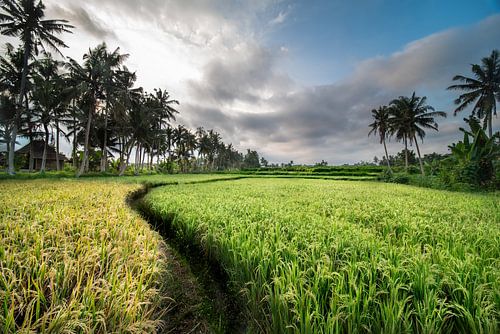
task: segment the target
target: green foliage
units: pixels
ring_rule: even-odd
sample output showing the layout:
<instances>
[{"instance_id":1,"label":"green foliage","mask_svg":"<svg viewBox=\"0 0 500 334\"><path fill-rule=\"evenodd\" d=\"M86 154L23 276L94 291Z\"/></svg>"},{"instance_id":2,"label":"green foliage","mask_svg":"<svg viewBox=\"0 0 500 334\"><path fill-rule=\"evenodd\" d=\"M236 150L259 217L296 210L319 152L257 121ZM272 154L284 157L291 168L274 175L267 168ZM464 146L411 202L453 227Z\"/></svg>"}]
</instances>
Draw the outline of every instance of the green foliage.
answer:
<instances>
[{"instance_id":1,"label":"green foliage","mask_svg":"<svg viewBox=\"0 0 500 334\"><path fill-rule=\"evenodd\" d=\"M243 300L256 331L275 333L353 333L357 332L396 333L493 333L499 332L500 307L498 296L500 289L500 244L498 196L454 193L390 184L287 179L283 180L246 179L232 182L180 186L154 189L145 199L150 210L168 224L177 238L186 245L197 245L210 259L219 263L226 270L233 288Z\"/></svg>"},{"instance_id":2,"label":"green foliage","mask_svg":"<svg viewBox=\"0 0 500 334\"><path fill-rule=\"evenodd\" d=\"M469 126L470 130L460 129L464 134L464 140L451 145L450 148L452 154L448 161L443 164L446 168L445 173L449 173L446 179L451 182L461 182L484 187L494 184L496 177L496 172L495 167L498 163L500 156L500 133L496 133L492 137L488 137L476 118L472 117L465 120Z\"/></svg>"},{"instance_id":3,"label":"green foliage","mask_svg":"<svg viewBox=\"0 0 500 334\"><path fill-rule=\"evenodd\" d=\"M295 165L297 166L288 166L279 168L275 167L247 168L235 173L246 175L270 176L311 177L332 177L336 178L363 179L375 179L379 174L385 170L385 167L375 166L313 166L315 167Z\"/></svg>"},{"instance_id":4,"label":"green foliage","mask_svg":"<svg viewBox=\"0 0 500 334\"><path fill-rule=\"evenodd\" d=\"M176 162L168 160L163 160L165 161L160 162L157 167L158 172L164 174L171 174L178 173L179 171L179 167Z\"/></svg>"},{"instance_id":5,"label":"green foliage","mask_svg":"<svg viewBox=\"0 0 500 334\"><path fill-rule=\"evenodd\" d=\"M243 164L245 168L259 168L260 166L260 160L257 151L250 150L248 149L243 161Z\"/></svg>"},{"instance_id":6,"label":"green foliage","mask_svg":"<svg viewBox=\"0 0 500 334\"><path fill-rule=\"evenodd\" d=\"M410 178L408 174L404 173L397 173L393 175L391 182L402 184L409 184L410 182Z\"/></svg>"}]
</instances>

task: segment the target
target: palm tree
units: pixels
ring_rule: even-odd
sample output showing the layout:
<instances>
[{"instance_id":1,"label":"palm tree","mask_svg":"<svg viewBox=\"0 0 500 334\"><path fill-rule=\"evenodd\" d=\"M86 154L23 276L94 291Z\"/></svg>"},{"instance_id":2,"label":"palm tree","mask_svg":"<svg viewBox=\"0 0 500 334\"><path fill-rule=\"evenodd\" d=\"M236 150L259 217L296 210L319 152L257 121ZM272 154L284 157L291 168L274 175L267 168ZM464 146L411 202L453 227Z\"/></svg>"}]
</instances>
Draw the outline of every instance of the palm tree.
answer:
<instances>
[{"instance_id":1,"label":"palm tree","mask_svg":"<svg viewBox=\"0 0 500 334\"><path fill-rule=\"evenodd\" d=\"M108 131L108 123L110 107L112 105L120 87L116 77L118 69L129 56L128 54L120 54L120 49L118 48L111 53L107 51L106 44L103 43L104 48L103 57L103 63L104 67L103 72L103 81L105 98L104 117L104 127L103 132L104 136L102 146L101 168L101 172L105 172L107 167L108 137L107 139Z\"/></svg>"},{"instance_id":2,"label":"palm tree","mask_svg":"<svg viewBox=\"0 0 500 334\"><path fill-rule=\"evenodd\" d=\"M10 137L14 121L16 105L14 100L11 96L4 94L0 94L0 144L6 144L10 143Z\"/></svg>"},{"instance_id":3,"label":"palm tree","mask_svg":"<svg viewBox=\"0 0 500 334\"><path fill-rule=\"evenodd\" d=\"M411 97L401 96L390 103L390 127L392 134L394 134L398 140L403 140L405 145L405 170L408 171L408 141L411 145L414 142L416 146L422 175L425 175L419 147L417 139L417 135L422 141L426 134L424 128L438 131L438 125L434 118L437 117L446 117L446 112L436 111L433 107L426 104L428 98L424 97L417 97L414 91Z\"/></svg>"},{"instance_id":4,"label":"palm tree","mask_svg":"<svg viewBox=\"0 0 500 334\"><path fill-rule=\"evenodd\" d=\"M175 115L179 112L171 105L179 105L178 100L172 100L168 92L161 89L154 89L154 92L150 94L146 94L144 106L147 110L146 111L150 116L151 120L149 126L149 135L148 133L149 141L147 146L150 154L150 166L152 165L153 157L156 152L159 157L160 147L164 146L161 141L165 141L166 132L169 127L169 123L171 120L175 120Z\"/></svg>"},{"instance_id":5,"label":"palm tree","mask_svg":"<svg viewBox=\"0 0 500 334\"><path fill-rule=\"evenodd\" d=\"M454 102L459 106L454 110L455 115L466 108L470 105L475 102L472 112L472 116L476 116L480 119L483 119L483 128L488 130L490 139L493 135L492 124L492 117L497 115L497 109L496 102L500 100L500 58L498 50L493 50L490 56L482 59L482 65L473 64L471 69L473 73L474 77L468 77L460 75L456 75L452 80L461 82L461 84L452 85L447 88L450 90L460 90L465 92L458 97Z\"/></svg>"},{"instance_id":6,"label":"palm tree","mask_svg":"<svg viewBox=\"0 0 500 334\"><path fill-rule=\"evenodd\" d=\"M136 143L136 133L140 130L141 124L139 116L143 98L143 88L133 88L137 78L135 73L131 72L124 66L117 74L117 84L119 85L118 94L114 100L112 116L115 124L114 131L118 139L118 147L120 165L119 168L119 176L123 175L129 163L129 160L133 147Z\"/></svg>"},{"instance_id":7,"label":"palm tree","mask_svg":"<svg viewBox=\"0 0 500 334\"><path fill-rule=\"evenodd\" d=\"M64 84L62 77L60 76L59 69L62 65L62 63L51 58L49 53L46 58L37 61L35 66L36 70L33 77L34 87L32 92L35 112L39 118L44 130L44 147L40 172L45 172L47 152L49 139L49 127L55 126L59 137L59 117L65 107ZM56 154L56 163L59 164L58 154L59 156L59 140L57 137ZM59 166L57 168L59 171Z\"/></svg>"},{"instance_id":8,"label":"palm tree","mask_svg":"<svg viewBox=\"0 0 500 334\"><path fill-rule=\"evenodd\" d=\"M89 145L91 128L94 116L101 102L105 98L104 91L104 55L106 51L106 46L101 44L83 56L84 62L83 66L73 59L70 58L66 66L70 72L72 79L79 87L79 91L84 92L81 98L86 110L86 121L83 160L77 173L77 177L81 176L88 168Z\"/></svg>"},{"instance_id":9,"label":"palm tree","mask_svg":"<svg viewBox=\"0 0 500 334\"><path fill-rule=\"evenodd\" d=\"M389 172L393 172L391 170L386 144L386 140L390 133L390 109L386 106L381 106L377 109L374 109L371 111L374 122L369 125L371 129L367 136L369 136L372 134L376 135L378 132L380 139L380 143L384 145L385 154Z\"/></svg>"},{"instance_id":10,"label":"palm tree","mask_svg":"<svg viewBox=\"0 0 500 334\"><path fill-rule=\"evenodd\" d=\"M9 173L14 175L14 156L17 133L24 101L29 69L28 63L33 54L38 54L39 48L45 49L45 44L61 54L58 48L67 47L65 43L54 35L70 31L73 26L69 25L67 20L44 20L45 14L45 6L41 0L3 0L0 6L2 13L0 13L0 33L7 36L15 37L19 37L23 45L24 50L23 61L23 67L21 79L20 92L18 98L18 107L12 132L9 150Z\"/></svg>"}]
</instances>

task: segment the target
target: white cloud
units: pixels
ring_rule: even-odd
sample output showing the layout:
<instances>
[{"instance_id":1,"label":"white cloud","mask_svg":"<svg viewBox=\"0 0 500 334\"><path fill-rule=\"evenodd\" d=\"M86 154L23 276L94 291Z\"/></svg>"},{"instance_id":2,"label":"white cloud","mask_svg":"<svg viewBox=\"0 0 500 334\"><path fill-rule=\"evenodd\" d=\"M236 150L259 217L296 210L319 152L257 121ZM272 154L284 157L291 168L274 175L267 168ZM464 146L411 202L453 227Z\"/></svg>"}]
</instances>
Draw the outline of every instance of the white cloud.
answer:
<instances>
[{"instance_id":1,"label":"white cloud","mask_svg":"<svg viewBox=\"0 0 500 334\"><path fill-rule=\"evenodd\" d=\"M289 12L280 11L278 15L276 17L269 21L269 24L272 25L278 25L284 23L286 19L289 14Z\"/></svg>"}]
</instances>

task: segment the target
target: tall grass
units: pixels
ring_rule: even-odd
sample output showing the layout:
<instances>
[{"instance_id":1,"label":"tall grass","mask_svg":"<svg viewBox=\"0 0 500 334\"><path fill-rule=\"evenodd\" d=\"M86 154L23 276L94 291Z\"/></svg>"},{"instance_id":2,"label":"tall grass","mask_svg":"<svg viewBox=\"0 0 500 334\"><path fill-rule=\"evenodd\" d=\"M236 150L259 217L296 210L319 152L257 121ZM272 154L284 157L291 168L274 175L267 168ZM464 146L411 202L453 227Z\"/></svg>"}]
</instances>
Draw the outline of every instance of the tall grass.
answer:
<instances>
[{"instance_id":1,"label":"tall grass","mask_svg":"<svg viewBox=\"0 0 500 334\"><path fill-rule=\"evenodd\" d=\"M287 179L247 179L232 182L157 188L146 197L146 204L153 213L170 221L177 237L187 244L194 244L203 249L207 256L218 261L228 273L234 289L240 293L252 319L254 331L277 333L500 333L500 203L498 194L488 195L461 194L397 185L366 182L345 182Z\"/></svg>"},{"instance_id":2,"label":"tall grass","mask_svg":"<svg viewBox=\"0 0 500 334\"><path fill-rule=\"evenodd\" d=\"M16 175L14 179L0 181L0 327L5 333L30 332L85 332L89 333L106 332L155 332L161 324L160 320L163 306L172 306L169 297L161 294L169 288L163 285L173 279L165 280L165 275L169 275L162 250L164 245L160 236L151 230L149 225L127 206L125 199L144 185L149 186L199 182L238 177L218 175L161 175L130 177L103 177L75 179L70 175L54 173L50 175L28 176L44 178L35 180L25 180L26 174Z\"/></svg>"},{"instance_id":3,"label":"tall grass","mask_svg":"<svg viewBox=\"0 0 500 334\"><path fill-rule=\"evenodd\" d=\"M74 181L37 180L29 182L12 181L0 183L0 325L5 333L29 332L66 333L73 332L100 333L109 332L154 332L159 324L159 307L162 301L159 290L165 267L165 260L161 251L162 241L158 234L151 231L147 223L127 207L124 198L139 187L135 185Z\"/></svg>"}]
</instances>

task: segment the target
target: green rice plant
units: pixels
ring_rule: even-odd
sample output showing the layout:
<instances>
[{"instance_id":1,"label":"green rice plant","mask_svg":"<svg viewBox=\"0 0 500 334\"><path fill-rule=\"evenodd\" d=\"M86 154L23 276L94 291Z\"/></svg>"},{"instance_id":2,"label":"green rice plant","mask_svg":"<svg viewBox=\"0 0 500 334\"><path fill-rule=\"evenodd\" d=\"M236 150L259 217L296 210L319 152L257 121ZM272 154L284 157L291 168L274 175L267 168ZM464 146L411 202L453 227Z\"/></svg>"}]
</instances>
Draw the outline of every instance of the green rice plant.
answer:
<instances>
[{"instance_id":1,"label":"green rice plant","mask_svg":"<svg viewBox=\"0 0 500 334\"><path fill-rule=\"evenodd\" d=\"M498 333L500 329L500 203L498 194L464 194L391 184L295 179L252 178L227 182L155 188L144 198L148 210L165 221L184 244L195 245L208 257L218 262L228 274L232 287L239 295L247 310L253 330L257 332L286 333Z\"/></svg>"}]
</instances>

